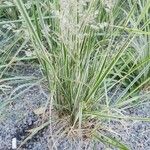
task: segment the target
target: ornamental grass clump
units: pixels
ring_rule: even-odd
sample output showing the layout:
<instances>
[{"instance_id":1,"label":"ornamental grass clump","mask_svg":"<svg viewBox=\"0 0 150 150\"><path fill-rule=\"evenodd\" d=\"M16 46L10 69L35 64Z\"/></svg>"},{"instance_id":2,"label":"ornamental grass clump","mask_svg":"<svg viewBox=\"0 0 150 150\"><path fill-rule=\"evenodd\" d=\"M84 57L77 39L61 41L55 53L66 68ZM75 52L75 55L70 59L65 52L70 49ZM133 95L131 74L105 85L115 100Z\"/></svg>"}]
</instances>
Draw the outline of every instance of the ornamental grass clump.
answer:
<instances>
[{"instance_id":1,"label":"ornamental grass clump","mask_svg":"<svg viewBox=\"0 0 150 150\"><path fill-rule=\"evenodd\" d=\"M18 7L22 18L24 22L22 29L31 42L39 62L42 67L43 73L46 77L54 108L59 112L60 116L67 115L69 116L71 125L77 125L80 129L84 121L90 118L95 118L101 121L104 119L128 119L148 121L150 120L149 118L132 117L124 115L121 111L124 107L129 108L141 103L140 98L144 97L144 102L150 94L137 95L138 90L150 80L150 76L143 80L136 87L134 86L140 78L144 75L145 71L149 70L149 59L141 60L138 66L131 63L132 61L132 57L130 57L130 46L134 38L140 34L147 34L146 30L141 32L141 28L135 29L128 26L131 17L134 13L133 8L129 9L125 14L124 7L125 3L118 0L111 7L107 7L103 1L99 0L95 0L91 1L87 0L40 0L32 1L31 9L27 9L22 0L14 0L14 4ZM116 99L114 93L110 96L108 93L114 90L118 91L118 89L123 88ZM101 138L99 131L95 130L94 134L97 139ZM114 146L119 146L115 143L103 136L105 138L104 142L113 143ZM134 78L133 74L140 69L140 73ZM126 80L130 81L126 85ZM143 17L142 11L140 16ZM121 143L119 147L123 147ZM129 69L129 64L131 65Z\"/></svg>"}]
</instances>

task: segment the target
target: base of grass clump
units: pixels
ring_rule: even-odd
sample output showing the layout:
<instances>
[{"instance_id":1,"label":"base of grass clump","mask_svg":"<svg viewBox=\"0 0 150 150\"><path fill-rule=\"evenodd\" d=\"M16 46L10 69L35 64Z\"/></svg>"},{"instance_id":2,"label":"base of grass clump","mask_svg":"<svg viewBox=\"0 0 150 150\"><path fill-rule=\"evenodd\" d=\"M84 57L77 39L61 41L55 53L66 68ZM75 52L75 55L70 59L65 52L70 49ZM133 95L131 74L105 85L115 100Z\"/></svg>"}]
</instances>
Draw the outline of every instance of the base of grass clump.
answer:
<instances>
[{"instance_id":1,"label":"base of grass clump","mask_svg":"<svg viewBox=\"0 0 150 150\"><path fill-rule=\"evenodd\" d=\"M42 89L43 85L35 84L36 86L32 85L32 87L25 91L13 101L13 105L10 105L6 108L7 116L4 120L1 120L0 129L0 144L1 142L0 149L11 149L11 142L12 138L17 137L17 148L27 137L31 136L31 138L24 143L20 149L29 150L29 149L36 150L40 149L45 150L65 150L63 149L71 150L75 150L79 148L83 149L90 150L95 148L96 150L109 148L114 149L109 144L103 145L105 144L96 139L94 132L96 128L96 137L98 133L111 137L115 137L130 147L130 149L135 149L142 150L149 149L149 143L150 131L149 133L150 124L145 122L137 121L128 121L120 120L118 121L114 119L113 120L108 120L92 118L87 118L83 120L81 128L79 128L78 121L74 127L70 123L70 116L65 113L60 116L57 111L58 110L48 108L44 116L41 108L45 108L45 104L47 104L49 95L47 89L43 88ZM126 109L126 115L136 116L134 115L145 117L150 115L149 108L150 110L150 103L146 103L141 106L137 106L136 108L132 108ZM22 71L22 75L28 72L28 75L32 75L36 71L28 66L29 67L21 67L27 71ZM1 95L0 101L6 100L7 97ZM18 72L21 73L20 67ZM32 131L38 131L37 133ZM111 96L114 92L112 94L110 93Z\"/></svg>"},{"instance_id":2,"label":"base of grass clump","mask_svg":"<svg viewBox=\"0 0 150 150\"><path fill-rule=\"evenodd\" d=\"M116 139L119 142L125 143L130 147L133 149L138 148L141 150L145 150L144 149L145 146L148 146L146 141L144 143L143 140L149 139L148 138L150 133L148 132L149 124L135 121L128 121L128 122L123 120L117 121L116 120L112 121L106 121L102 120L101 123L99 120L95 119L86 119L89 120L84 122L80 130L78 126L79 125L72 126L70 125L69 116L63 116L59 117L57 112L54 111L52 114L52 118L51 125L47 125L44 129L40 129L38 133L33 136L25 145L29 145L33 142L34 144L34 137L37 139L43 138L46 136L48 141L52 141L47 144L48 146L49 144L49 149L54 149L63 150L66 148L69 150L74 150L80 147L82 149L92 149L96 148L96 150L109 148L114 149L111 142ZM130 109L127 113L134 115L138 113L141 114L141 112L139 112L135 109ZM101 137L103 140L99 141L96 137L97 135ZM111 137L112 138L105 140L105 136ZM142 138L141 145L139 143L139 138ZM145 135L141 135L141 131L146 133ZM97 132L97 134L94 134L95 129ZM146 108L150 109L150 105ZM117 146L115 142L113 143ZM112 141L108 141L111 139ZM106 142L110 142L109 144ZM143 149L142 149L142 145L143 145Z\"/></svg>"}]
</instances>

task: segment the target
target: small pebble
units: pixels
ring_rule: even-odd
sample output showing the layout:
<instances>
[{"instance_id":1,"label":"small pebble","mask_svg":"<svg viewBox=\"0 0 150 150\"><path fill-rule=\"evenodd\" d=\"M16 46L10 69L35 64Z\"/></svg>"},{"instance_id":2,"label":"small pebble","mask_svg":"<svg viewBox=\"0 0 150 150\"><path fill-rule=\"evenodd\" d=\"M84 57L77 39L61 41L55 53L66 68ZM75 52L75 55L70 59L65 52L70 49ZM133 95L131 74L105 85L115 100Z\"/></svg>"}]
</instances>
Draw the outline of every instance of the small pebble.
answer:
<instances>
[{"instance_id":1,"label":"small pebble","mask_svg":"<svg viewBox=\"0 0 150 150\"><path fill-rule=\"evenodd\" d=\"M12 148L13 150L17 148L17 140L18 139L14 138L12 140Z\"/></svg>"}]
</instances>

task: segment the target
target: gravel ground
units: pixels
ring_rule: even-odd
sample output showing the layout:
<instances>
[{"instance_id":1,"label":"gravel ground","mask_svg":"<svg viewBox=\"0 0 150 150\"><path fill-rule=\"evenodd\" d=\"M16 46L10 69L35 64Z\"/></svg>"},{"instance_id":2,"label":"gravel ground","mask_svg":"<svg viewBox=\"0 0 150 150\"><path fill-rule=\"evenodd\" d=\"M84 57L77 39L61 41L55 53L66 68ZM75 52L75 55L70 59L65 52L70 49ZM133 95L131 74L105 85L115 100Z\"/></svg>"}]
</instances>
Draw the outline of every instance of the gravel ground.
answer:
<instances>
[{"instance_id":1,"label":"gravel ground","mask_svg":"<svg viewBox=\"0 0 150 150\"><path fill-rule=\"evenodd\" d=\"M3 113L2 117L0 117L0 150L11 150L11 144L13 137L17 138L17 146L25 139L28 134L28 130L32 129L40 125L43 119L41 116L34 113L36 109L42 107L47 101L47 91L40 86L35 85L29 89L10 103L7 106ZM47 127L38 132L35 136L20 148L18 150L49 150L53 149L64 150L74 150L79 149L79 143L82 145L80 149L87 150L93 150L91 149L100 150L104 150L106 149L111 150L112 148L106 146L99 142L87 139L82 141L79 139L70 137L66 137L66 134L62 134L62 136L58 133L62 133L64 130L63 126L69 128L68 126L61 121L58 121L57 116L52 123L53 131L52 129L52 133L57 136L51 137L51 128ZM111 121L104 125L115 132L119 133L118 137L123 141L129 145L131 150L150 150L150 123L143 122L137 121L128 121L130 122L122 121L119 122L115 121ZM145 116L150 117L150 104L147 103L139 107L126 110L126 113L134 116L136 115L141 116ZM22 71L22 75L26 74L28 76L32 75L41 77L40 70L31 68L27 65L27 67L23 67L25 71ZM6 94L0 93L0 103L5 101L7 98ZM21 74L21 72L22 68L18 67L18 68L13 70L12 73L16 73ZM67 122L67 120L63 122Z\"/></svg>"}]
</instances>

